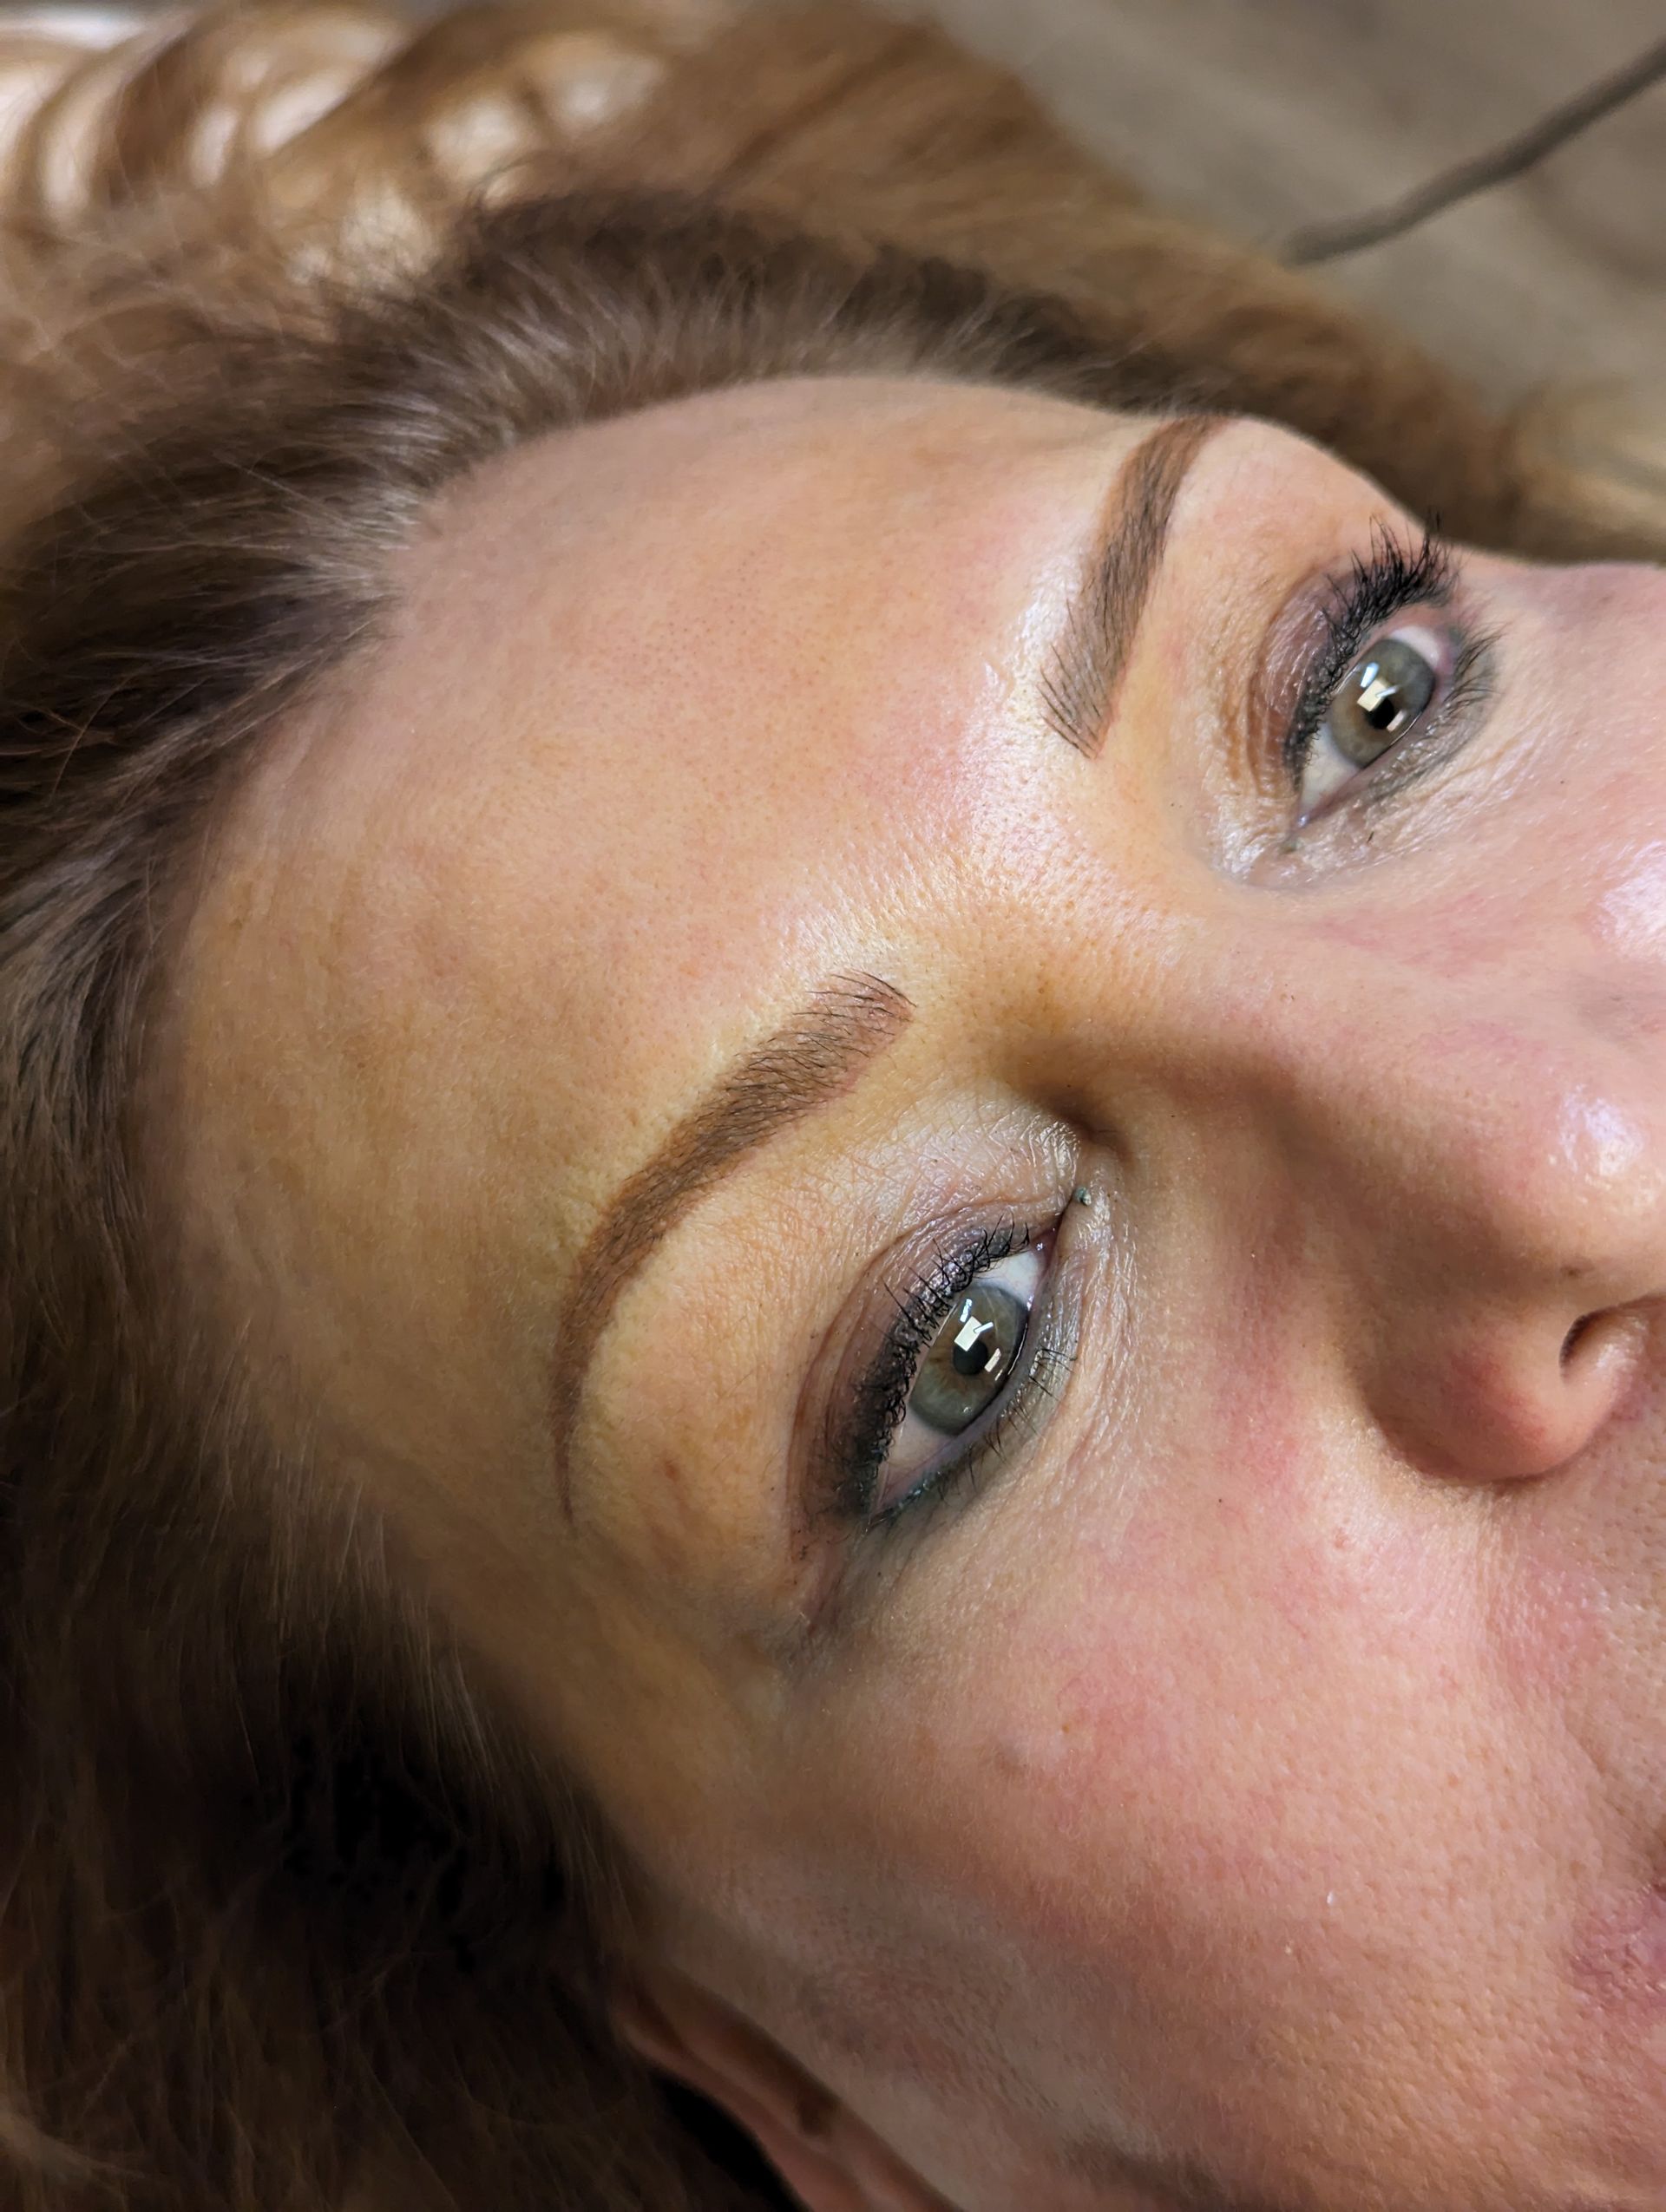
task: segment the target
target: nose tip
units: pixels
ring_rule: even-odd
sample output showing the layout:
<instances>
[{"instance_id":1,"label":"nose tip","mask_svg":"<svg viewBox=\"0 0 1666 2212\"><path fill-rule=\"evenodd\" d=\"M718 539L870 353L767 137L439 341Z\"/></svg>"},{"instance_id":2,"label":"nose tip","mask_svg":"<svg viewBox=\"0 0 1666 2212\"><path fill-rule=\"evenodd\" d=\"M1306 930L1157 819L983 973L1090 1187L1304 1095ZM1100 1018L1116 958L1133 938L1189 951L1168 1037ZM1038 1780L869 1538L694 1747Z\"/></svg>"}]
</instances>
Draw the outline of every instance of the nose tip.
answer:
<instances>
[{"instance_id":1,"label":"nose tip","mask_svg":"<svg viewBox=\"0 0 1666 2212\"><path fill-rule=\"evenodd\" d=\"M1459 1479L1492 1482L1546 1476L1573 1461L1626 1404L1638 1368L1647 1324L1642 1312L1628 1308L1582 1314L1560 1334L1535 1316L1452 1343L1402 1398L1400 1417L1387 1423L1403 1450L1429 1471Z\"/></svg>"}]
</instances>

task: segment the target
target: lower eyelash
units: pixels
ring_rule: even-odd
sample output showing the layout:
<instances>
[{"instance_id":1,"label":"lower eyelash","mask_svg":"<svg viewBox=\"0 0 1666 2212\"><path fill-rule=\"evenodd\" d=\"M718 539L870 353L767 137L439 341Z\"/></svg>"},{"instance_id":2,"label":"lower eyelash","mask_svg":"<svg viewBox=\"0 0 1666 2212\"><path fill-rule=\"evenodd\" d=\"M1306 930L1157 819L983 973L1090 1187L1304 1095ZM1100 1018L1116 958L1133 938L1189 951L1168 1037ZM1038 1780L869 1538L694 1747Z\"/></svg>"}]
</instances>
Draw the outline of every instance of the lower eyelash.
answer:
<instances>
[{"instance_id":1,"label":"lower eyelash","mask_svg":"<svg viewBox=\"0 0 1666 2212\"><path fill-rule=\"evenodd\" d=\"M1459 748L1459 743L1468 733L1464 724L1484 706L1492 690L1495 632L1468 635L1462 642L1443 692L1429 718L1400 741L1374 767L1363 771L1358 797L1368 807L1387 802L1424 777Z\"/></svg>"},{"instance_id":2,"label":"lower eyelash","mask_svg":"<svg viewBox=\"0 0 1666 2212\"><path fill-rule=\"evenodd\" d=\"M1070 1372L1077 1353L1074 1342L1059 1327L1051 1307L1043 1321L1034 1355L985 1429L976 1434L966 1450L939 1464L899 1499L866 1521L864 1534L891 1530L905 1516L916 1522L957 1498L974 1495L998 1464L1018 1423L1033 1420L1039 1397L1054 1396Z\"/></svg>"}]
</instances>

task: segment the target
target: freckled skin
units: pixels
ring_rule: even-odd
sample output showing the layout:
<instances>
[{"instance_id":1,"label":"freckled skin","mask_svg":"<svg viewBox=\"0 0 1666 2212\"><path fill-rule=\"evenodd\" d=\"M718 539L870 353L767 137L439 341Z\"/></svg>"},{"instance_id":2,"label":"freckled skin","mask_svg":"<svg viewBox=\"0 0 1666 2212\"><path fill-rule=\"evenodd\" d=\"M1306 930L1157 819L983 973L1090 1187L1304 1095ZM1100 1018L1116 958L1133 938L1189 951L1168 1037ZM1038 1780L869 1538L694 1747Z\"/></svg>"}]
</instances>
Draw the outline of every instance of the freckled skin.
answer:
<instances>
[{"instance_id":1,"label":"freckled skin","mask_svg":"<svg viewBox=\"0 0 1666 2212\"><path fill-rule=\"evenodd\" d=\"M508 456L443 504L404 564L405 615L340 710L290 734L230 823L183 962L177 1005L200 1250L403 1536L541 1739L586 1772L633 1855L667 1965L778 2044L849 2116L885 2154L885 2186L806 2202L995 2212L1171 2212L1227 2176L1230 2202L1322 2212L1616 2212L1666 2207L1666 955L1662 573L1466 563L1477 622L1500 638L1494 699L1463 750L1362 828L1345 809L1289 848L1236 710L1285 603L1394 516L1375 488L1282 432L1234 425L1198 461L1103 753L1086 761L1046 734L1032 703L1076 553L1145 426L1018 395L853 380L691 401ZM886 1306L876 1259L927 1221L980 1209L1051 1227L1085 1184L1053 1261L1075 1356L1042 1414L977 1489L857 1539L806 1513L790 1482L807 1378L843 1315ZM554 1500L544 1426L554 1316L596 1212L720 1070L832 973L889 979L915 1007L907 1032L835 1106L794 1126L689 1213L622 1298L585 1394L570 1523Z\"/></svg>"}]
</instances>

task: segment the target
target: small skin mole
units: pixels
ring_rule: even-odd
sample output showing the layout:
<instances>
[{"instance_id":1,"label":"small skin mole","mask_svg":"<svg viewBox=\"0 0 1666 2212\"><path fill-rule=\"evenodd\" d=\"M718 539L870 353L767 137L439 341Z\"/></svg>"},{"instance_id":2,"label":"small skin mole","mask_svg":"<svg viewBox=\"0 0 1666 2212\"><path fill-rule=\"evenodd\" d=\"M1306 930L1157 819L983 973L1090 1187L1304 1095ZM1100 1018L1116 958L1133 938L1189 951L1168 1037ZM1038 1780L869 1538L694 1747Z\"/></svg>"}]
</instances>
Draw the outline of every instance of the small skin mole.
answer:
<instances>
[{"instance_id":1,"label":"small skin mole","mask_svg":"<svg viewBox=\"0 0 1666 2212\"><path fill-rule=\"evenodd\" d=\"M1602 2006L1666 2018L1666 1873L1641 1890L1631 1894L1620 1903L1604 1907L1585 1923L1573 1954L1574 1979Z\"/></svg>"}]
</instances>

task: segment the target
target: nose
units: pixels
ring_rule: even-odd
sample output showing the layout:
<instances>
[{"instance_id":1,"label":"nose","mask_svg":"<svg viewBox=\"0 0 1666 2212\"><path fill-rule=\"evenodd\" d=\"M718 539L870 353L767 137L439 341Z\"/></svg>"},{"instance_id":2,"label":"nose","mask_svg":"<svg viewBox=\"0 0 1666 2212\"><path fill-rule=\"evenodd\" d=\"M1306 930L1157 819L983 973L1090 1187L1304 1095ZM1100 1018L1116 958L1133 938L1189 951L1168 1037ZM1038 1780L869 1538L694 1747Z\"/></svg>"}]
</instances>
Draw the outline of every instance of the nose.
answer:
<instances>
[{"instance_id":1,"label":"nose","mask_svg":"<svg viewBox=\"0 0 1666 2212\"><path fill-rule=\"evenodd\" d=\"M1335 1004L1316 1012L1311 994L1283 993L1284 1012L1260 1021L1249 1087L1280 1189L1314 1258L1309 1289L1338 1371L1396 1452L1430 1474L1486 1482L1543 1476L1573 1462L1626 1404L1666 1296L1666 1073L1556 1011L1554 990L1525 977L1518 998L1495 975L1482 1019L1420 989L1383 992L1381 974L1368 1015Z\"/></svg>"},{"instance_id":2,"label":"nose","mask_svg":"<svg viewBox=\"0 0 1666 2212\"><path fill-rule=\"evenodd\" d=\"M1638 1309L1609 1306L1584 1312L1561 1333L1552 1313L1484 1314L1473 1308L1436 1343L1408 1341L1381 1358L1368 1390L1383 1432L1408 1460L1430 1472L1481 1482L1545 1476L1575 1460L1623 1407L1631 1384L1647 1324Z\"/></svg>"}]
</instances>

